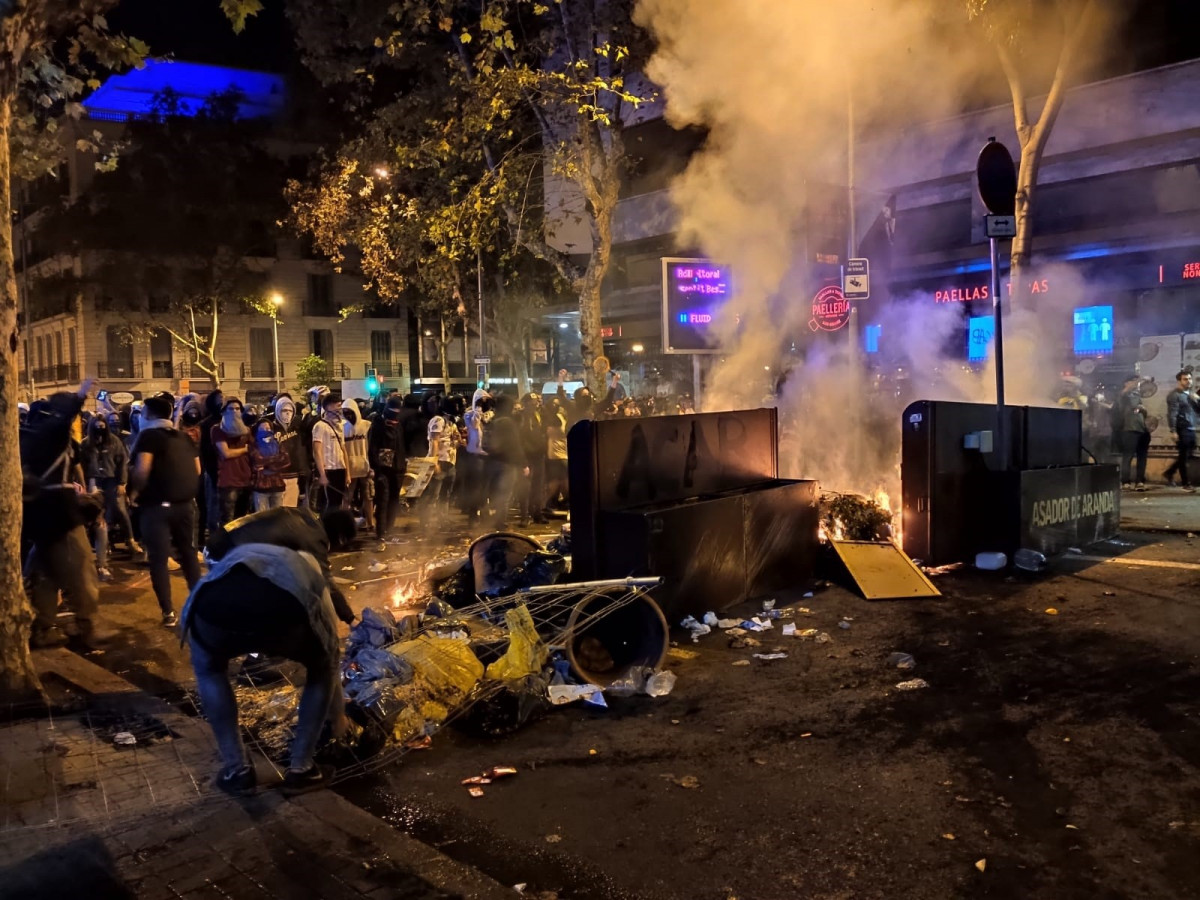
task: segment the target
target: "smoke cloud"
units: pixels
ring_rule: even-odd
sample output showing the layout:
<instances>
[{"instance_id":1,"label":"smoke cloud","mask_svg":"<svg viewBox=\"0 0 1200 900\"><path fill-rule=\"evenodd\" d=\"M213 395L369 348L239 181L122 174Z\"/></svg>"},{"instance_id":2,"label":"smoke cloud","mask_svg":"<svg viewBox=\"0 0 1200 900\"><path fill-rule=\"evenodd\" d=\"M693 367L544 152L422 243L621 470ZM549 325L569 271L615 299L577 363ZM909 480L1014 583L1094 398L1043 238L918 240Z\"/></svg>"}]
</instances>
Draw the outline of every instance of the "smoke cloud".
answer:
<instances>
[{"instance_id":1,"label":"smoke cloud","mask_svg":"<svg viewBox=\"0 0 1200 900\"><path fill-rule=\"evenodd\" d=\"M960 112L984 95L994 104L1008 100L995 53L978 27L967 23L964 3L903 0L792 0L641 0L637 15L659 43L647 73L663 90L666 120L676 127L702 126L710 138L670 189L680 222L678 241L732 267L735 293L716 325L722 353L710 370L702 406L709 410L777 403L781 413L781 467L785 475L819 478L826 489L899 492L900 412L914 398L994 402L994 373L966 367L963 304L933 304L928 297L893 296L885 306L871 299L862 312L879 325L888 348L902 350L879 383L868 383L868 370L845 332L812 338L809 325L814 284L804 252L806 208L812 183L846 186L850 102L858 143ZM1052 402L1061 379L1037 323L1019 313L1005 321L1007 402L1034 405ZM894 186L909 183L907 168L928 169L928 160L905 159L899 148L895 154L864 154L855 173L859 209L879 210ZM1026 53L1045 78L1045 60L1057 59L1059 33L1047 28L1044 52L1030 41ZM1064 270L1056 298L1079 296L1065 282L1078 277ZM858 221L859 239L872 222ZM905 228L902 203L897 227Z\"/></svg>"}]
</instances>

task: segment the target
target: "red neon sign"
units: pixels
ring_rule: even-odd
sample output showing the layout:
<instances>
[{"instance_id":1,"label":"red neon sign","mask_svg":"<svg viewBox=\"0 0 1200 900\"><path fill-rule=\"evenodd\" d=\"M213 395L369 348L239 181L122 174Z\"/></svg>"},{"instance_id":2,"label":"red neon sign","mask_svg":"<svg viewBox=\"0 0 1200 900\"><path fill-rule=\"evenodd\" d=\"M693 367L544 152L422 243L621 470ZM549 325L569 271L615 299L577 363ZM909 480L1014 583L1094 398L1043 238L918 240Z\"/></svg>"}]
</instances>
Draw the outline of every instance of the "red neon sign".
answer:
<instances>
[{"instance_id":1,"label":"red neon sign","mask_svg":"<svg viewBox=\"0 0 1200 900\"><path fill-rule=\"evenodd\" d=\"M1184 264L1182 271L1182 278L1186 280L1200 278L1200 262L1189 262Z\"/></svg>"},{"instance_id":2,"label":"red neon sign","mask_svg":"<svg viewBox=\"0 0 1200 900\"><path fill-rule=\"evenodd\" d=\"M841 287L834 284L821 289L814 298L812 305L812 318L809 323L810 329L815 332L821 330L833 332L845 327L849 320L851 305L844 297Z\"/></svg>"}]
</instances>

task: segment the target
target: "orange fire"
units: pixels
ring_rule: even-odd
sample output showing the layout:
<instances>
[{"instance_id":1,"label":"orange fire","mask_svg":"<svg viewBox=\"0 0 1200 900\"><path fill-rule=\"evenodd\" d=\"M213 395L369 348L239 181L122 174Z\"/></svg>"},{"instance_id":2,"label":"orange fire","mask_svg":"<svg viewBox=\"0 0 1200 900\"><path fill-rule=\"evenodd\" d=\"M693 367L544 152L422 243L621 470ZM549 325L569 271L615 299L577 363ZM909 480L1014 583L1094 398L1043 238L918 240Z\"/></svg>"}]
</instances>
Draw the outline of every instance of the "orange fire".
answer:
<instances>
[{"instance_id":1,"label":"orange fire","mask_svg":"<svg viewBox=\"0 0 1200 900\"><path fill-rule=\"evenodd\" d=\"M884 488L879 487L872 496L872 500L881 508L893 514L891 525L893 542L898 546L902 546L902 512L892 507L890 495Z\"/></svg>"},{"instance_id":2,"label":"orange fire","mask_svg":"<svg viewBox=\"0 0 1200 900\"><path fill-rule=\"evenodd\" d=\"M417 592L417 586L415 582L409 582L402 585L398 580L391 596L392 609L400 609L409 606L415 597Z\"/></svg>"}]
</instances>

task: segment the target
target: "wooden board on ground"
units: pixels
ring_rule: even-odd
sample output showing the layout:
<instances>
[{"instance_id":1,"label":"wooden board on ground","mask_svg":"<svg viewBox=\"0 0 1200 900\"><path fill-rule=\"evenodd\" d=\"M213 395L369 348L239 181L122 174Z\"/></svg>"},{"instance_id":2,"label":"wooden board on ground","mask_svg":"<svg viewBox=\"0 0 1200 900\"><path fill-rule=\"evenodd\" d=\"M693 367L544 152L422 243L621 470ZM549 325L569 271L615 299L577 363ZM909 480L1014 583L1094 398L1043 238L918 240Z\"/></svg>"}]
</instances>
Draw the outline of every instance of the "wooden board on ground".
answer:
<instances>
[{"instance_id":1,"label":"wooden board on ground","mask_svg":"<svg viewBox=\"0 0 1200 900\"><path fill-rule=\"evenodd\" d=\"M866 599L875 600L942 596L930 580L903 551L892 542L873 542L833 540L832 545L852 578Z\"/></svg>"}]
</instances>

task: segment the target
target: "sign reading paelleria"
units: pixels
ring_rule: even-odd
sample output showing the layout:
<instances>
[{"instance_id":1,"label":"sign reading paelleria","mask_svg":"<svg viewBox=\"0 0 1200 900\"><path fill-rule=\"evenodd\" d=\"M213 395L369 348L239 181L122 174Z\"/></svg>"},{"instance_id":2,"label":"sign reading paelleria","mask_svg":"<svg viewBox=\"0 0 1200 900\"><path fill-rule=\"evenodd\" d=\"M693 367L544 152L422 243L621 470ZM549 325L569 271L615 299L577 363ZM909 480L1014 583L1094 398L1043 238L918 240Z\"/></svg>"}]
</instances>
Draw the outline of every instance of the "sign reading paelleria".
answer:
<instances>
[{"instance_id":1,"label":"sign reading paelleria","mask_svg":"<svg viewBox=\"0 0 1200 900\"><path fill-rule=\"evenodd\" d=\"M704 259L678 258L663 258L663 352L669 354L708 353L718 352L712 330L719 311L732 292L729 267Z\"/></svg>"}]
</instances>

